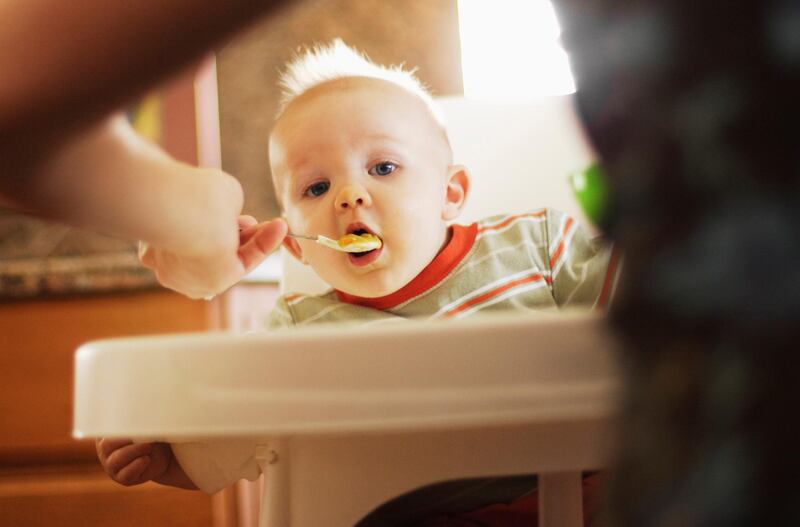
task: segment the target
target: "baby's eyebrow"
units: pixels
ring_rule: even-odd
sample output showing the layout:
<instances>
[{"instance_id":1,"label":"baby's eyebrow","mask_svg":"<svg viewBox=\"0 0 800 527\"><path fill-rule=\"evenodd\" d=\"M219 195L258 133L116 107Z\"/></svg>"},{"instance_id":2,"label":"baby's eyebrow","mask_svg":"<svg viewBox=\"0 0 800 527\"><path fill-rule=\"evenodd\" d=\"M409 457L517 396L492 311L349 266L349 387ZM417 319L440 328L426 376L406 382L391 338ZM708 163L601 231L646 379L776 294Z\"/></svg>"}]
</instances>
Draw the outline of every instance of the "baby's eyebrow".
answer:
<instances>
[{"instance_id":1,"label":"baby's eyebrow","mask_svg":"<svg viewBox=\"0 0 800 527\"><path fill-rule=\"evenodd\" d=\"M393 136L385 134L366 134L364 140L365 146L372 150L376 149L376 147L389 149L402 152L408 147L407 143Z\"/></svg>"},{"instance_id":2,"label":"baby's eyebrow","mask_svg":"<svg viewBox=\"0 0 800 527\"><path fill-rule=\"evenodd\" d=\"M369 139L380 140L384 140L396 142L397 138L393 135L382 132L371 133L365 134L365 137Z\"/></svg>"},{"instance_id":3,"label":"baby's eyebrow","mask_svg":"<svg viewBox=\"0 0 800 527\"><path fill-rule=\"evenodd\" d=\"M296 190L302 190L307 186L313 182L325 177L320 171L312 170L298 172L292 171L289 175L288 180L291 187Z\"/></svg>"},{"instance_id":4,"label":"baby's eyebrow","mask_svg":"<svg viewBox=\"0 0 800 527\"><path fill-rule=\"evenodd\" d=\"M286 167L289 173L293 175L299 174L303 174L310 170L313 170L314 166L314 162L313 157L308 155L304 155L304 156L291 160L291 162L286 161Z\"/></svg>"},{"instance_id":5,"label":"baby's eyebrow","mask_svg":"<svg viewBox=\"0 0 800 527\"><path fill-rule=\"evenodd\" d=\"M404 144L404 141L392 135L384 133L374 133L372 134L365 134L363 139L372 142L388 143L392 145L400 146Z\"/></svg>"}]
</instances>

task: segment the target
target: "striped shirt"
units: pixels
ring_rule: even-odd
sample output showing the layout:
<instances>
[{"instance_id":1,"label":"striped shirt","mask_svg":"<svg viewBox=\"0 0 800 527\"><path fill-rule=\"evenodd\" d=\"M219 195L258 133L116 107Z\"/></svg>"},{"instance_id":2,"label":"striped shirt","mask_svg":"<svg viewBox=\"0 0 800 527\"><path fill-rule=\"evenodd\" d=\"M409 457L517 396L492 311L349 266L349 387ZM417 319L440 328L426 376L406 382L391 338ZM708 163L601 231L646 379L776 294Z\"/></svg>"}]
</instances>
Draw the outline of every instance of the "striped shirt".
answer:
<instances>
[{"instance_id":1,"label":"striped shirt","mask_svg":"<svg viewBox=\"0 0 800 527\"><path fill-rule=\"evenodd\" d=\"M275 328L337 322L381 323L413 318L441 319L466 317L474 314L501 310L552 311L571 306L591 306L602 308L612 295L618 267L610 246L599 238L590 239L574 218L554 210L542 209L530 213L494 216L467 226L453 224L451 238L446 247L417 277L398 291L381 298L363 298L332 290L322 295L287 294L280 298L270 317L269 328Z\"/></svg>"}]
</instances>

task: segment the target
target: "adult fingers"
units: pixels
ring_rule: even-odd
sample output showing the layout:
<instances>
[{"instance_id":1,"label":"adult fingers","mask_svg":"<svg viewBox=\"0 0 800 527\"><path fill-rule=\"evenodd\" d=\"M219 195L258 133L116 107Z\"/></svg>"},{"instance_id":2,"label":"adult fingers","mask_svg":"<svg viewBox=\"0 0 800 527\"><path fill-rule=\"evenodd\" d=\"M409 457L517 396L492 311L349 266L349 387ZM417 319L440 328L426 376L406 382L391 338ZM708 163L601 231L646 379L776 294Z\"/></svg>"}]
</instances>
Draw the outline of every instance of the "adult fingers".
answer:
<instances>
[{"instance_id":1,"label":"adult fingers","mask_svg":"<svg viewBox=\"0 0 800 527\"><path fill-rule=\"evenodd\" d=\"M283 219L278 218L258 225L255 231L249 239L239 249L239 258L246 271L249 271L257 265L268 255L278 248L288 232L288 227Z\"/></svg>"},{"instance_id":2,"label":"adult fingers","mask_svg":"<svg viewBox=\"0 0 800 527\"><path fill-rule=\"evenodd\" d=\"M256 218L250 215L239 215L238 218L238 225L240 230L246 229L246 228L254 226L258 224Z\"/></svg>"},{"instance_id":3,"label":"adult fingers","mask_svg":"<svg viewBox=\"0 0 800 527\"><path fill-rule=\"evenodd\" d=\"M154 253L152 249L148 243L140 241L138 247L138 258L140 262L144 266L152 269L155 265L155 258Z\"/></svg>"}]
</instances>

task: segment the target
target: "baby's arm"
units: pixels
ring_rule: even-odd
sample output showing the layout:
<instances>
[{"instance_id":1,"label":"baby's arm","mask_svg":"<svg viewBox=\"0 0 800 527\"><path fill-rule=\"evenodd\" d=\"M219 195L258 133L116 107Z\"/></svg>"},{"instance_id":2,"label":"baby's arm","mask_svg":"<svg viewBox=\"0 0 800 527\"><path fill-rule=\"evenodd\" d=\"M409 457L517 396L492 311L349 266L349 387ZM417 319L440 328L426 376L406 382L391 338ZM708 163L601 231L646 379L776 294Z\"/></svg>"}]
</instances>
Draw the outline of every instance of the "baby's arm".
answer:
<instances>
[{"instance_id":1,"label":"baby's arm","mask_svg":"<svg viewBox=\"0 0 800 527\"><path fill-rule=\"evenodd\" d=\"M150 481L165 485L187 489L196 490L197 486L190 480L177 461L168 443L134 443L128 439L111 439L103 438L96 441L96 448L98 457L106 473L115 481L126 486L136 485Z\"/></svg>"},{"instance_id":2,"label":"baby's arm","mask_svg":"<svg viewBox=\"0 0 800 527\"><path fill-rule=\"evenodd\" d=\"M575 306L602 308L606 306L610 299L616 275L616 259L612 258L612 244L600 237L593 236L593 231L580 224L576 218L550 208L547 213L548 245L547 259L551 268L552 285L554 298L560 308Z\"/></svg>"}]
</instances>

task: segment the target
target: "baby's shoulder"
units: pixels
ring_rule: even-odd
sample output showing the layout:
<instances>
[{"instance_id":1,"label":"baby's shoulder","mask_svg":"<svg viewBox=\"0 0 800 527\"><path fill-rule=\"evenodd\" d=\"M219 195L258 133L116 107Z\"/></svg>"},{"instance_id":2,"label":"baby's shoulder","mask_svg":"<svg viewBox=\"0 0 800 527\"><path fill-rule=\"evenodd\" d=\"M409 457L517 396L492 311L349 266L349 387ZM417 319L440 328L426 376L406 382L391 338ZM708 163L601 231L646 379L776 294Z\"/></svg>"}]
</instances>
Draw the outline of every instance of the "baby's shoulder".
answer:
<instances>
[{"instance_id":1,"label":"baby's shoulder","mask_svg":"<svg viewBox=\"0 0 800 527\"><path fill-rule=\"evenodd\" d=\"M520 236L537 238L546 237L550 226L561 222L566 215L558 210L547 208L541 208L525 212L501 214L488 217L477 222L478 236L487 241L492 240L502 242L508 238L515 239Z\"/></svg>"}]
</instances>

